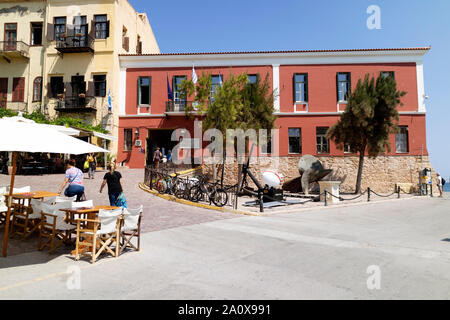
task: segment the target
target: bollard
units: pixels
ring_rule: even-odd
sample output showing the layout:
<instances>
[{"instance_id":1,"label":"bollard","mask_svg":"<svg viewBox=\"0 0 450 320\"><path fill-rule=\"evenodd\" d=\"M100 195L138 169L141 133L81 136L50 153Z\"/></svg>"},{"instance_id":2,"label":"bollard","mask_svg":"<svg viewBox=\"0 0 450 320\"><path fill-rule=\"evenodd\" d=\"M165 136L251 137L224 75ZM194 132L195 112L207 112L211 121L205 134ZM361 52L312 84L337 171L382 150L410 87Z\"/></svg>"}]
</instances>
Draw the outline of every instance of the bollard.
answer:
<instances>
[{"instance_id":1,"label":"bollard","mask_svg":"<svg viewBox=\"0 0 450 320\"><path fill-rule=\"evenodd\" d=\"M369 186L367 190L368 194L368 202L370 202L370 195L371 191Z\"/></svg>"},{"instance_id":2,"label":"bollard","mask_svg":"<svg viewBox=\"0 0 450 320\"><path fill-rule=\"evenodd\" d=\"M432 184L430 184L430 196L433 197L433 191Z\"/></svg>"},{"instance_id":3,"label":"bollard","mask_svg":"<svg viewBox=\"0 0 450 320\"><path fill-rule=\"evenodd\" d=\"M325 195L325 199L324 197L325 201L325 206L328 206L328 194L327 190L324 191Z\"/></svg>"},{"instance_id":4,"label":"bollard","mask_svg":"<svg viewBox=\"0 0 450 320\"><path fill-rule=\"evenodd\" d=\"M398 187L398 191L397 189L398 195L398 199L400 199L400 195L401 189L399 185Z\"/></svg>"}]
</instances>

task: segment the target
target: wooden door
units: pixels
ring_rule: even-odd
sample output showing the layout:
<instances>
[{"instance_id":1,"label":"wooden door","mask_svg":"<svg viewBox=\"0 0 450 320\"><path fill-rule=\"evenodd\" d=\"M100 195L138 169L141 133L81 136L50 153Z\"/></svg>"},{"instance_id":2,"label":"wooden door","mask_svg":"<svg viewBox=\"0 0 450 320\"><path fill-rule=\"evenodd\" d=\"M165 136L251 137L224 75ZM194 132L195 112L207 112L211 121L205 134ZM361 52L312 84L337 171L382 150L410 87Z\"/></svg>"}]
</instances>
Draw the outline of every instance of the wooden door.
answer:
<instances>
[{"instance_id":1,"label":"wooden door","mask_svg":"<svg viewBox=\"0 0 450 320\"><path fill-rule=\"evenodd\" d=\"M7 100L8 84L8 78L0 78L0 108L6 108L7 104Z\"/></svg>"}]
</instances>

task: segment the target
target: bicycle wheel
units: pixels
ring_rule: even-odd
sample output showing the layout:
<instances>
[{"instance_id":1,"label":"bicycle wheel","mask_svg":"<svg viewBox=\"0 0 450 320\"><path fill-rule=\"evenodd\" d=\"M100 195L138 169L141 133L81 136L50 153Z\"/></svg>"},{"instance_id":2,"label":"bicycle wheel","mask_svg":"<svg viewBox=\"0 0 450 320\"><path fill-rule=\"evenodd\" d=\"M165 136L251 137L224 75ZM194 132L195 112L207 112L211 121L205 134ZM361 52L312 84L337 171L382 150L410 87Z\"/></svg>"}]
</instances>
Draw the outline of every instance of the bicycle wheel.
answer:
<instances>
[{"instance_id":1,"label":"bicycle wheel","mask_svg":"<svg viewBox=\"0 0 450 320\"><path fill-rule=\"evenodd\" d=\"M202 199L203 195L201 188L197 185L195 185L189 189L188 196L189 200L193 202L198 202Z\"/></svg>"},{"instance_id":2,"label":"bicycle wheel","mask_svg":"<svg viewBox=\"0 0 450 320\"><path fill-rule=\"evenodd\" d=\"M227 192L223 189L221 189L219 188L211 194L211 199L214 204L218 207L222 207L226 205L228 201L228 196Z\"/></svg>"}]
</instances>

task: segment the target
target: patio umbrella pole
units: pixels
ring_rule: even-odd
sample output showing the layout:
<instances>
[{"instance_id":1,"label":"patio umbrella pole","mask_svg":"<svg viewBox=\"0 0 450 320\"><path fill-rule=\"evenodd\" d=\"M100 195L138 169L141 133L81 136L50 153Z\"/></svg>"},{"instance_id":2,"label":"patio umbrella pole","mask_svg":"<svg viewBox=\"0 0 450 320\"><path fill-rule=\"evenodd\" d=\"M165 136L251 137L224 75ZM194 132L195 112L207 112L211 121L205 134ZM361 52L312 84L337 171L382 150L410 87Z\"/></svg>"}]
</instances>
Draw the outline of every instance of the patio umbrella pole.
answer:
<instances>
[{"instance_id":1,"label":"patio umbrella pole","mask_svg":"<svg viewBox=\"0 0 450 320\"><path fill-rule=\"evenodd\" d=\"M7 244L8 240L9 230L11 211L12 201L12 197L14 186L16 170L17 154L17 152L13 152L12 162L13 164L13 168L11 174L10 190L8 200L8 209L6 217L5 229L4 233L3 246L2 253L3 257L7 257Z\"/></svg>"}]
</instances>

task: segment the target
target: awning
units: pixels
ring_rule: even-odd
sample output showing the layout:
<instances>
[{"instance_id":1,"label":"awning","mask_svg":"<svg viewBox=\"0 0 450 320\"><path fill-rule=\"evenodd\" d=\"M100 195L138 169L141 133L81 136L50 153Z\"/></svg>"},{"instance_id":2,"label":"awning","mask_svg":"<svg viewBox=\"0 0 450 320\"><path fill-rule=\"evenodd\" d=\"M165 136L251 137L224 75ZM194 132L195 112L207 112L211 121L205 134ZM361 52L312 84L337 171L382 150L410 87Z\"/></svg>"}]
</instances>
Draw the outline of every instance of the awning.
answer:
<instances>
[{"instance_id":1,"label":"awning","mask_svg":"<svg viewBox=\"0 0 450 320\"><path fill-rule=\"evenodd\" d=\"M93 130L93 135L100 138L107 140L113 141L117 141L117 137L110 135L104 134L94 131Z\"/></svg>"}]
</instances>

